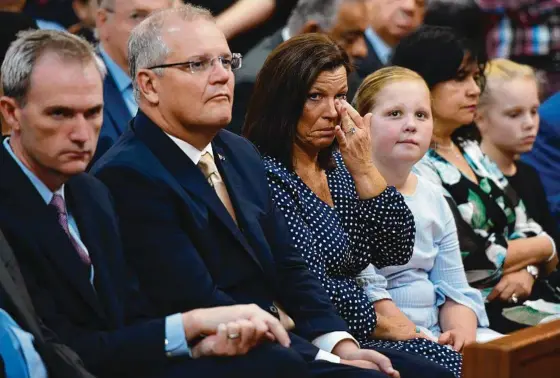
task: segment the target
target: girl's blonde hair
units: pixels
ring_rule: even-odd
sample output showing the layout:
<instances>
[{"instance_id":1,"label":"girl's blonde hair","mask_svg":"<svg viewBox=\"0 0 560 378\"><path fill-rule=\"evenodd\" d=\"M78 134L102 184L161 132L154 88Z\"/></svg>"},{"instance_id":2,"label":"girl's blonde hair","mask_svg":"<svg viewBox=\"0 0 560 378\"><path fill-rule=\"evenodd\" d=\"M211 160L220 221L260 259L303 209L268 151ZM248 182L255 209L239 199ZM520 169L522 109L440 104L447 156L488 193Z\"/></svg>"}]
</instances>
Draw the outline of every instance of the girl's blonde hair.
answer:
<instances>
[{"instance_id":1,"label":"girl's blonde hair","mask_svg":"<svg viewBox=\"0 0 560 378\"><path fill-rule=\"evenodd\" d=\"M501 58L497 58L490 61L487 65L485 70L486 86L480 97L479 103L479 107L483 107L489 104L493 97L493 93L497 86L503 83L516 79L532 79L538 86L538 80L535 71L530 66L516 63L510 60Z\"/></svg>"},{"instance_id":2,"label":"girl's blonde hair","mask_svg":"<svg viewBox=\"0 0 560 378\"><path fill-rule=\"evenodd\" d=\"M383 88L392 83L400 81L418 80L424 83L428 89L428 87L424 79L417 73L409 69L397 66L390 66L378 70L366 77L360 86L353 100L353 105L358 112L363 116L372 110L376 102L376 97Z\"/></svg>"}]
</instances>

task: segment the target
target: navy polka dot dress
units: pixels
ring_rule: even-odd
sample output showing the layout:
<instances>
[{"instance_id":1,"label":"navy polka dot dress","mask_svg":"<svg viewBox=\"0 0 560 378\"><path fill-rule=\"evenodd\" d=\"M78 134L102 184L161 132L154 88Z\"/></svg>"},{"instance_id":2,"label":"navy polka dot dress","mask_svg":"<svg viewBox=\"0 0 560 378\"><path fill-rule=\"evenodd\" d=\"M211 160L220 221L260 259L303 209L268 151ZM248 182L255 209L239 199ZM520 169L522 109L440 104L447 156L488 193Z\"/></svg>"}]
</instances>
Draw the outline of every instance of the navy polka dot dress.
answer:
<instances>
[{"instance_id":1,"label":"navy polka dot dress","mask_svg":"<svg viewBox=\"0 0 560 378\"><path fill-rule=\"evenodd\" d=\"M301 252L311 270L322 283L336 308L347 323L350 331L365 349L385 348L396 349L421 355L452 370L459 378L461 366L461 355L449 348L427 340L419 339L398 342L374 340L372 334L376 325L375 311L365 292L356 282L355 277L371 263L380 268L392 265L405 265L412 256L415 237L414 219L402 196L392 186L371 200L359 200L353 180L344 165L340 153L335 153L336 168L327 171L327 178L334 205L334 209L325 203L293 172L289 172L286 167L274 158L265 157L264 162L273 200L285 216L296 248Z\"/></svg>"}]
</instances>

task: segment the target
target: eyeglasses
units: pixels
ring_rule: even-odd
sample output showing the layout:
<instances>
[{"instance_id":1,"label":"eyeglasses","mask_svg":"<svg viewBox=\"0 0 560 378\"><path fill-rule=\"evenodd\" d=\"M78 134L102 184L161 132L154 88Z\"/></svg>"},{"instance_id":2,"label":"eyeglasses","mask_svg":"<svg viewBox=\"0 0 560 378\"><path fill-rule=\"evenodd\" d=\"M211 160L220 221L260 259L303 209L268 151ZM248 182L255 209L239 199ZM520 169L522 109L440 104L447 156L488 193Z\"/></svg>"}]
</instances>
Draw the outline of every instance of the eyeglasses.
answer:
<instances>
[{"instance_id":1,"label":"eyeglasses","mask_svg":"<svg viewBox=\"0 0 560 378\"><path fill-rule=\"evenodd\" d=\"M223 68L229 71L234 71L242 67L242 55L238 53L234 53L231 58L221 56L209 59L202 59L194 61L190 61L175 63L158 65L147 68L151 70L158 68L182 67L188 68L191 73L193 74L207 71L211 67L213 67L215 60L219 61Z\"/></svg>"}]
</instances>

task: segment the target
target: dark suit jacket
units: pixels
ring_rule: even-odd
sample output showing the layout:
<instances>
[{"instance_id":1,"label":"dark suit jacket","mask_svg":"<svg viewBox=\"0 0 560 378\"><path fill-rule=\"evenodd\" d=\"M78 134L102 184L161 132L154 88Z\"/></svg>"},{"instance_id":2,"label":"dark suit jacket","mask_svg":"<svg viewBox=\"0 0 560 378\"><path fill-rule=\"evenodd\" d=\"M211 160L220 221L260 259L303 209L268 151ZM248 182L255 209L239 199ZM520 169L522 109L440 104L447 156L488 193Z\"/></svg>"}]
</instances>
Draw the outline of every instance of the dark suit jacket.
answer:
<instances>
[{"instance_id":1,"label":"dark suit jacket","mask_svg":"<svg viewBox=\"0 0 560 378\"><path fill-rule=\"evenodd\" d=\"M46 366L50 377L59 378L73 377L93 378L95 377L86 371L81 360L76 353L66 346L59 343L54 339L54 334L43 325L38 318L28 293L16 259L2 232L0 230L0 293L4 310L8 312L19 326L34 336L35 346Z\"/></svg>"},{"instance_id":2,"label":"dark suit jacket","mask_svg":"<svg viewBox=\"0 0 560 378\"><path fill-rule=\"evenodd\" d=\"M133 278L127 274L122 255L120 239L117 230L117 222L108 191L98 180L84 173L70 179L65 186L66 201L76 220L84 243L87 247L95 269L94 289L90 283L87 270L57 220L56 210L46 205L41 196L2 145L0 148L0 226L16 255L35 309L44 323L58 335L59 339L77 352L89 370L100 376L138 376L138 372L147 373L163 366L169 360L165 355L165 319L148 320L125 327L125 313L135 320L147 314L145 302L139 294Z\"/></svg>"},{"instance_id":3,"label":"dark suit jacket","mask_svg":"<svg viewBox=\"0 0 560 378\"><path fill-rule=\"evenodd\" d=\"M283 42L282 34L282 30L279 30L272 35L264 39L243 57L243 67L235 73L236 82L234 92L234 100L232 112L232 120L230 124L227 128L230 131L239 135L241 134L246 114L253 91L257 76L265 61L269 54L279 45Z\"/></svg>"},{"instance_id":4,"label":"dark suit jacket","mask_svg":"<svg viewBox=\"0 0 560 378\"><path fill-rule=\"evenodd\" d=\"M100 133L96 152L92 164L109 149L126 129L132 117L112 75L108 72L104 80L103 87L104 106L103 117L103 124ZM103 55L99 56L103 59Z\"/></svg>"},{"instance_id":5,"label":"dark suit jacket","mask_svg":"<svg viewBox=\"0 0 560 378\"><path fill-rule=\"evenodd\" d=\"M309 341L328 332L346 330L346 324L337 314L321 284L308 270L303 258L294 247L283 216L273 205L260 156L252 144L245 139L226 131L220 131L212 143L215 159L229 192L239 224L238 228L221 202L200 171L183 151L146 116L140 111L131 127L105 156L93 167L92 172L108 186L115 200L127 260L137 273L144 291L162 315L196 308L245 303L255 303L277 316L277 310L272 301L279 303L295 321L297 327L295 333ZM304 356L314 357L318 350L309 344Z\"/></svg>"},{"instance_id":6,"label":"dark suit jacket","mask_svg":"<svg viewBox=\"0 0 560 378\"><path fill-rule=\"evenodd\" d=\"M384 65L379 58L373 46L369 40L365 37L367 47L368 49L368 53L366 57L362 59L356 61L356 71L359 77L362 81L370 74L376 71L384 66Z\"/></svg>"}]
</instances>

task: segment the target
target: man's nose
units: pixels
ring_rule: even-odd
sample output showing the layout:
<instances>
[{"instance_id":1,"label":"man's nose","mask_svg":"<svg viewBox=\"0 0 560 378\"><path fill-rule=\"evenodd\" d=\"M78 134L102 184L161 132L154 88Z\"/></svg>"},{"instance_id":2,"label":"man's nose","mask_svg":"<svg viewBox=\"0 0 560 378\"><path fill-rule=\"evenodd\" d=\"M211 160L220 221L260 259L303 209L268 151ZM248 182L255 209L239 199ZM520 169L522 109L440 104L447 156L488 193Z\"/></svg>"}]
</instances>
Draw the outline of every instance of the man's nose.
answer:
<instances>
[{"instance_id":1,"label":"man's nose","mask_svg":"<svg viewBox=\"0 0 560 378\"><path fill-rule=\"evenodd\" d=\"M90 137L90 132L92 128L90 124L87 120L83 115L78 115L75 120L74 125L70 134L70 138L73 142L78 143L84 143L88 141Z\"/></svg>"}]
</instances>

